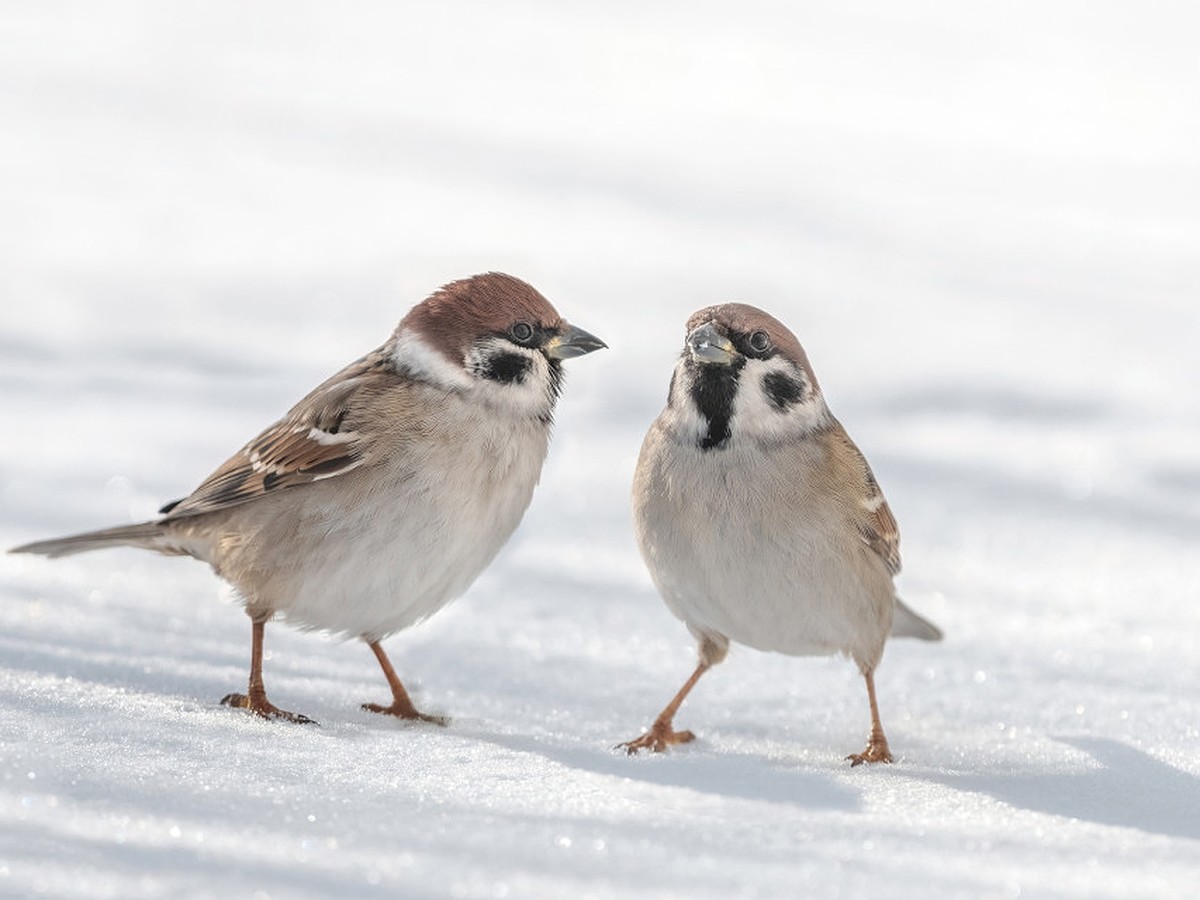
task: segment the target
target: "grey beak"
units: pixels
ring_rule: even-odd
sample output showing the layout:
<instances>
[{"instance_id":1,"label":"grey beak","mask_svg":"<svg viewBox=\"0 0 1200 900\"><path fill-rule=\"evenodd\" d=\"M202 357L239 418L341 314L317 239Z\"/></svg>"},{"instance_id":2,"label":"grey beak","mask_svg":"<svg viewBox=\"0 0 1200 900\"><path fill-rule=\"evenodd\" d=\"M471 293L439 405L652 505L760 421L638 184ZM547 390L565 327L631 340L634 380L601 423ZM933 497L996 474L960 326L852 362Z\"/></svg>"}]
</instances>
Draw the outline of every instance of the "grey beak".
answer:
<instances>
[{"instance_id":1,"label":"grey beak","mask_svg":"<svg viewBox=\"0 0 1200 900\"><path fill-rule=\"evenodd\" d=\"M687 337L687 347L696 362L728 365L732 363L738 354L734 345L717 331L713 324L709 322L693 330Z\"/></svg>"},{"instance_id":2,"label":"grey beak","mask_svg":"<svg viewBox=\"0 0 1200 900\"><path fill-rule=\"evenodd\" d=\"M544 346L544 350L549 357L560 360L578 357L602 348L608 348L605 343L593 335L582 329L575 326L568 326L564 332L551 338Z\"/></svg>"}]
</instances>

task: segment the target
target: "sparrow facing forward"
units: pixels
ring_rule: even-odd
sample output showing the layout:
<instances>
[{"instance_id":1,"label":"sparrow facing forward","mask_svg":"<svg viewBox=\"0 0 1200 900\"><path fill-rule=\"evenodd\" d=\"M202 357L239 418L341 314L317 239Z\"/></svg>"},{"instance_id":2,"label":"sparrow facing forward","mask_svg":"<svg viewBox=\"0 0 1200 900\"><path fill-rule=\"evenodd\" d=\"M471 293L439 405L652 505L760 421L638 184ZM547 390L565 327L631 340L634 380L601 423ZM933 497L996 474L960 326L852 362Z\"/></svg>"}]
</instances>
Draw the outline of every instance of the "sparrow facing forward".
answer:
<instances>
[{"instance_id":1,"label":"sparrow facing forward","mask_svg":"<svg viewBox=\"0 0 1200 900\"><path fill-rule=\"evenodd\" d=\"M504 273L488 273L448 284L411 309L385 344L332 376L216 470L188 497L165 506L158 520L24 545L11 551L58 556L107 547L132 546L204 560L237 590L252 622L252 656L247 694L229 694L221 702L269 718L312 721L269 703L262 678L263 624L277 615L294 625L364 640L377 657L394 696L391 705L365 705L370 711L445 724L445 720L418 712L379 642L431 615L467 589L513 533L530 501L548 449L553 410L564 378L560 361L606 347L598 338L567 324L538 290Z\"/></svg>"},{"instance_id":2,"label":"sparrow facing forward","mask_svg":"<svg viewBox=\"0 0 1200 900\"><path fill-rule=\"evenodd\" d=\"M619 746L631 754L646 748L656 751L695 739L693 732L673 730L673 717L705 670L725 659L731 640L761 650L797 655L847 654L856 662L866 681L872 726L866 750L848 757L855 764L893 760L879 718L873 677L889 633L938 641L941 631L906 607L897 597L892 579L900 569L897 525L864 457L828 409L804 351L792 333L775 318L752 306L733 303L701 309L688 320L686 344L672 376L667 406L649 430L641 450L633 485L633 510L639 547L664 602L698 640L699 666L645 734Z\"/></svg>"}]
</instances>

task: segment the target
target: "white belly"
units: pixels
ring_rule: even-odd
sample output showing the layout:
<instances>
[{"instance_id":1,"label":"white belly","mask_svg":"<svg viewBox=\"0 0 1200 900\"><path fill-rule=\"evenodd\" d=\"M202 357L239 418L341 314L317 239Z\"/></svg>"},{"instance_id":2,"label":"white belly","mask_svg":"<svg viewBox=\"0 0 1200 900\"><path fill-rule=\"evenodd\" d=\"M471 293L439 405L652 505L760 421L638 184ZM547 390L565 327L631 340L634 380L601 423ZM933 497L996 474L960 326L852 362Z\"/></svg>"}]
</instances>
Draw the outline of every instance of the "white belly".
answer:
<instances>
[{"instance_id":1,"label":"white belly","mask_svg":"<svg viewBox=\"0 0 1200 900\"><path fill-rule=\"evenodd\" d=\"M641 489L634 509L638 543L653 578L668 607L697 634L717 634L757 649L802 656L845 652L866 666L876 663L890 627L894 595L890 576L870 561L860 540L840 522L816 518L837 516L837 507L813 501L820 486L806 483L794 459L782 459L754 448L708 451L703 466L694 465L700 450L668 439L652 430L639 462L638 477Z\"/></svg>"},{"instance_id":2,"label":"white belly","mask_svg":"<svg viewBox=\"0 0 1200 900\"><path fill-rule=\"evenodd\" d=\"M515 530L531 499L547 449L547 428L531 421L527 427L476 431L451 451L383 462L374 489L347 505L345 493L335 479L296 489L274 518L258 532L242 540L216 568L239 589L251 614L272 613L299 627L377 641L426 618L464 592L490 562ZM292 566L265 568L260 560L278 556L261 552L266 545L290 543ZM338 515L329 515L335 504L342 504Z\"/></svg>"}]
</instances>

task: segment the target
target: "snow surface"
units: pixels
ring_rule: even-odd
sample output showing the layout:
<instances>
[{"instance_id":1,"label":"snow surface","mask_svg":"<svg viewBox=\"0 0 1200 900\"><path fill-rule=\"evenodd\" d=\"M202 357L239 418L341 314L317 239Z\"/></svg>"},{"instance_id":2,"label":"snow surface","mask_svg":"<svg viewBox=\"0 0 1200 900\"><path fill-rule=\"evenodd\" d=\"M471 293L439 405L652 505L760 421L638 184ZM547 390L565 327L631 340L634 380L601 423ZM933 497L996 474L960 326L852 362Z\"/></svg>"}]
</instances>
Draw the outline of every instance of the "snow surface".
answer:
<instances>
[{"instance_id":1,"label":"snow surface","mask_svg":"<svg viewBox=\"0 0 1200 900\"><path fill-rule=\"evenodd\" d=\"M276 703L315 716L320 728L263 723L215 703L245 683L248 623L204 566L125 550L61 560L0 556L0 894L75 897L225 896L686 897L1186 897L1200 878L1200 407L1196 362L1200 320L1200 72L1194 6L1170 3L553 3L13 2L0 8L0 546L143 517L180 495L323 376L381 341L407 307L445 280L492 268L524 276L613 349L572 363L550 460L529 515L502 557L459 603L387 644L421 705L454 716L449 729L401 725L358 710L386 688L366 648L271 626L266 681ZM740 649L702 681L678 719L701 739L661 757L627 758L610 748L644 727L692 669L693 646L655 595L632 542L626 495L641 435L662 404L684 317L699 306L734 298L760 304L790 324L806 344L834 409L869 456L904 530L903 596L948 632L943 645L891 644L878 679L895 766L851 769L841 758L866 739L866 697L854 668L841 659L793 659Z\"/></svg>"}]
</instances>

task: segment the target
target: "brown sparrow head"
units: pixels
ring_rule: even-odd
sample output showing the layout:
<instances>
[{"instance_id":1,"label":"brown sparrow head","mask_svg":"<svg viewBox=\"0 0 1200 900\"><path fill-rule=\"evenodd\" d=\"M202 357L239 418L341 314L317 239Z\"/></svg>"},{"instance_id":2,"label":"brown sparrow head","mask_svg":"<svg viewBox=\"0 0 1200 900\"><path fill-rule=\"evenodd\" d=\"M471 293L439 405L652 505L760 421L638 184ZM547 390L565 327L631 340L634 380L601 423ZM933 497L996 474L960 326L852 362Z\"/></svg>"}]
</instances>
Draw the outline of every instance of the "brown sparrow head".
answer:
<instances>
[{"instance_id":1,"label":"brown sparrow head","mask_svg":"<svg viewBox=\"0 0 1200 900\"><path fill-rule=\"evenodd\" d=\"M261 680L263 624L277 616L302 627L362 638L377 656L394 695L391 705L367 708L407 718L433 719L416 710L378 642L437 611L467 588L512 534L530 501L547 450L553 410L562 385L562 361L606 346L599 339L565 322L548 300L526 282L498 272L449 283L410 310L388 341L319 385L279 420L239 450L186 497L165 506L158 520L24 545L12 551L58 556L111 546L134 546L203 560L236 588L253 623L251 671L248 694L231 694L223 701L265 716L307 721L270 705Z\"/></svg>"},{"instance_id":2,"label":"brown sparrow head","mask_svg":"<svg viewBox=\"0 0 1200 900\"><path fill-rule=\"evenodd\" d=\"M646 435L635 474L633 500L637 540L651 575L670 610L685 622L699 643L700 665L646 734L622 745L629 753L690 741L693 733L673 731L673 714L704 671L725 657L730 641L793 655L844 653L855 659L866 680L873 722L867 750L850 758L856 763L891 760L875 701L873 675L889 632L936 640L941 632L907 608L896 596L892 578L900 568L898 533L894 518L864 457L829 410L805 352L791 331L768 313L746 304L732 303L701 309L688 319L685 345L672 377L667 406Z\"/></svg>"},{"instance_id":3,"label":"brown sparrow head","mask_svg":"<svg viewBox=\"0 0 1200 900\"><path fill-rule=\"evenodd\" d=\"M481 401L549 417L562 385L561 361L605 347L603 342L579 328L568 325L545 298L524 281L495 273L450 283L413 308L401 321L391 341L394 361L401 370L476 393Z\"/></svg>"}]
</instances>

